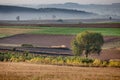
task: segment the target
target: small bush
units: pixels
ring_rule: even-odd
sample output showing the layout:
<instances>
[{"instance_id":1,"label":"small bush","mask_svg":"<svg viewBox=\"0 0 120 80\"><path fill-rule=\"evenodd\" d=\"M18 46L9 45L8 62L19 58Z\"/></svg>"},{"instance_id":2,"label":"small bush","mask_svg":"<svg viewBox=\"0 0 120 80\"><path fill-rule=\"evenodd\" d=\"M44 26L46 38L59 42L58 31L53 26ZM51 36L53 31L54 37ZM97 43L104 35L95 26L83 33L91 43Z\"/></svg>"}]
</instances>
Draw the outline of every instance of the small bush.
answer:
<instances>
[{"instance_id":1,"label":"small bush","mask_svg":"<svg viewBox=\"0 0 120 80\"><path fill-rule=\"evenodd\" d=\"M63 20L62 19L58 19L57 22L63 22Z\"/></svg>"},{"instance_id":2,"label":"small bush","mask_svg":"<svg viewBox=\"0 0 120 80\"><path fill-rule=\"evenodd\" d=\"M93 62L93 66L101 66L102 62L100 59L95 59Z\"/></svg>"},{"instance_id":3,"label":"small bush","mask_svg":"<svg viewBox=\"0 0 120 80\"><path fill-rule=\"evenodd\" d=\"M0 53L0 61L9 61L12 55L13 54L7 53Z\"/></svg>"},{"instance_id":4,"label":"small bush","mask_svg":"<svg viewBox=\"0 0 120 80\"><path fill-rule=\"evenodd\" d=\"M112 67L120 67L120 59L113 59L109 61L109 66Z\"/></svg>"},{"instance_id":5,"label":"small bush","mask_svg":"<svg viewBox=\"0 0 120 80\"><path fill-rule=\"evenodd\" d=\"M109 64L108 63L107 61L103 61L102 64L103 67L105 67Z\"/></svg>"},{"instance_id":6,"label":"small bush","mask_svg":"<svg viewBox=\"0 0 120 80\"><path fill-rule=\"evenodd\" d=\"M0 53L0 61L4 61L4 54L2 53Z\"/></svg>"},{"instance_id":7,"label":"small bush","mask_svg":"<svg viewBox=\"0 0 120 80\"><path fill-rule=\"evenodd\" d=\"M65 58L61 56L57 57L56 56L57 64L63 65L65 62Z\"/></svg>"},{"instance_id":8,"label":"small bush","mask_svg":"<svg viewBox=\"0 0 120 80\"><path fill-rule=\"evenodd\" d=\"M42 57L35 57L31 59L30 62L35 63L43 63L44 62L44 58Z\"/></svg>"},{"instance_id":9,"label":"small bush","mask_svg":"<svg viewBox=\"0 0 120 80\"><path fill-rule=\"evenodd\" d=\"M33 47L33 45L31 44L22 44L21 47Z\"/></svg>"},{"instance_id":10,"label":"small bush","mask_svg":"<svg viewBox=\"0 0 120 80\"><path fill-rule=\"evenodd\" d=\"M82 61L82 63L93 63L93 59L85 58L83 58Z\"/></svg>"},{"instance_id":11,"label":"small bush","mask_svg":"<svg viewBox=\"0 0 120 80\"><path fill-rule=\"evenodd\" d=\"M12 62L19 62L19 59L17 57L13 56L12 56L10 60Z\"/></svg>"},{"instance_id":12,"label":"small bush","mask_svg":"<svg viewBox=\"0 0 120 80\"><path fill-rule=\"evenodd\" d=\"M57 59L53 59L52 62L52 64L58 64L58 63Z\"/></svg>"},{"instance_id":13,"label":"small bush","mask_svg":"<svg viewBox=\"0 0 120 80\"><path fill-rule=\"evenodd\" d=\"M45 65L46 64L50 64L52 62L51 58L52 59L51 57L46 57L44 60Z\"/></svg>"}]
</instances>

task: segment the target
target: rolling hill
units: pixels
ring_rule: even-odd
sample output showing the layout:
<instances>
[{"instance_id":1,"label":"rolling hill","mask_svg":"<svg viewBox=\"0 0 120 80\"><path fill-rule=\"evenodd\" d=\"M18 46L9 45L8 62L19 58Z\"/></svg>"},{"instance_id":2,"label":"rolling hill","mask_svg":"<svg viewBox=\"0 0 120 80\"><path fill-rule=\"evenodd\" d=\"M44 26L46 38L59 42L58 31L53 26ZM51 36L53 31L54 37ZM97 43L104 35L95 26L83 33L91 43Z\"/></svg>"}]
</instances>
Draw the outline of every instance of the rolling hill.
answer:
<instances>
[{"instance_id":1,"label":"rolling hill","mask_svg":"<svg viewBox=\"0 0 120 80\"><path fill-rule=\"evenodd\" d=\"M7 18L11 18L12 20L13 16L15 19L15 16L21 16L21 19L23 16L23 19L31 19L35 18L50 19L55 18L60 19L64 19L71 18L69 19L83 18L87 17L96 16L97 14L90 12L83 11L79 10L69 9L55 8L37 8L39 9L27 7L14 6L0 5L0 14L3 16L0 16L2 20L3 17L3 19Z\"/></svg>"}]
</instances>

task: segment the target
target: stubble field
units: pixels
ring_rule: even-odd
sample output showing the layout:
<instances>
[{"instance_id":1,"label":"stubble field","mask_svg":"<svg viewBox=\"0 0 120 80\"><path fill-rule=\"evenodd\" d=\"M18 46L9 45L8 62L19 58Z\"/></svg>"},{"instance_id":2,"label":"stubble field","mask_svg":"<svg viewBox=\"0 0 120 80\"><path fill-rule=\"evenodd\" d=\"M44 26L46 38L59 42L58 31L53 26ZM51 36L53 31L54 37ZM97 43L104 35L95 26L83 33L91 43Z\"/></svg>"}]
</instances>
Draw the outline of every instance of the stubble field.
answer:
<instances>
[{"instance_id":1,"label":"stubble field","mask_svg":"<svg viewBox=\"0 0 120 80\"><path fill-rule=\"evenodd\" d=\"M101 67L103 68L91 67L80 67L64 66L48 65L33 64L25 63L17 63L3 62L5 63L1 62L0 63L0 80L119 80L120 78L120 70L119 68Z\"/></svg>"}]
</instances>

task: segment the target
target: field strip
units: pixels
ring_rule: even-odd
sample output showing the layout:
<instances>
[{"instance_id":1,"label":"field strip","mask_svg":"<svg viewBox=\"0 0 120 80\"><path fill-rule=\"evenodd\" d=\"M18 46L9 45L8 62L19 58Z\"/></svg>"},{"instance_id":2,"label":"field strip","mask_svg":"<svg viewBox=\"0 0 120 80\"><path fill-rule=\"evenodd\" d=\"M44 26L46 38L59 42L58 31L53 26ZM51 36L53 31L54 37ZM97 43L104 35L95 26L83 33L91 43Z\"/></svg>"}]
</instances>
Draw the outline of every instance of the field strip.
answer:
<instances>
[{"instance_id":1,"label":"field strip","mask_svg":"<svg viewBox=\"0 0 120 80\"><path fill-rule=\"evenodd\" d=\"M14 35L19 34L28 33L32 31L36 31L38 29L28 29L24 28L26 29L22 28L0 28L0 36L2 37Z\"/></svg>"},{"instance_id":2,"label":"field strip","mask_svg":"<svg viewBox=\"0 0 120 80\"><path fill-rule=\"evenodd\" d=\"M0 43L0 46L7 46L16 47L20 47L22 45L20 44L4 44Z\"/></svg>"},{"instance_id":3,"label":"field strip","mask_svg":"<svg viewBox=\"0 0 120 80\"><path fill-rule=\"evenodd\" d=\"M64 66L48 65L35 64L23 63L16 63L4 62L0 62L0 80L119 80L120 78L120 69L118 68L108 68L110 67L105 68L85 67L78 67Z\"/></svg>"}]
</instances>

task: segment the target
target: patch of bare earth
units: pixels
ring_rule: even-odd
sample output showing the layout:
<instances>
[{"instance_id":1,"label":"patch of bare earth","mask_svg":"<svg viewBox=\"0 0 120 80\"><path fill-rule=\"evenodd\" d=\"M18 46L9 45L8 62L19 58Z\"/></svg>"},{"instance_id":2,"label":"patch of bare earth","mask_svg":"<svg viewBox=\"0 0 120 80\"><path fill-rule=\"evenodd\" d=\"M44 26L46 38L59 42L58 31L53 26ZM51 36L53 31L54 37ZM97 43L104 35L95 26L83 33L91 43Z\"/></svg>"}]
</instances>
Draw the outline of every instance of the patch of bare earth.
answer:
<instances>
[{"instance_id":1,"label":"patch of bare earth","mask_svg":"<svg viewBox=\"0 0 120 80\"><path fill-rule=\"evenodd\" d=\"M38 46L54 46L65 45L70 48L71 47L71 43L72 39L76 36L66 35L51 35L37 34L21 34L13 36L6 38L4 38L0 39L0 43L5 44L24 44L24 43L28 44L32 44ZM110 42L110 46L111 45L115 44L115 46L117 41L119 46L120 44L119 40L120 42L120 37L118 36L119 37L115 36L106 36L105 38L104 36L105 44L109 44Z\"/></svg>"},{"instance_id":2,"label":"patch of bare earth","mask_svg":"<svg viewBox=\"0 0 120 80\"><path fill-rule=\"evenodd\" d=\"M119 80L120 78L120 69L118 68L113 68L107 67L103 68L87 67L76 67L64 66L48 65L35 64L23 63L16 63L4 62L0 62L0 80Z\"/></svg>"}]
</instances>

